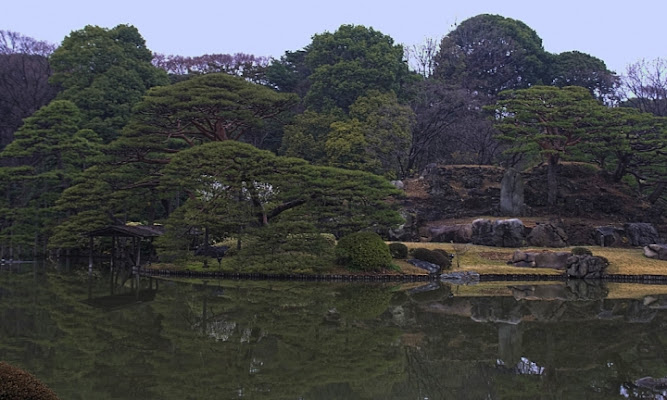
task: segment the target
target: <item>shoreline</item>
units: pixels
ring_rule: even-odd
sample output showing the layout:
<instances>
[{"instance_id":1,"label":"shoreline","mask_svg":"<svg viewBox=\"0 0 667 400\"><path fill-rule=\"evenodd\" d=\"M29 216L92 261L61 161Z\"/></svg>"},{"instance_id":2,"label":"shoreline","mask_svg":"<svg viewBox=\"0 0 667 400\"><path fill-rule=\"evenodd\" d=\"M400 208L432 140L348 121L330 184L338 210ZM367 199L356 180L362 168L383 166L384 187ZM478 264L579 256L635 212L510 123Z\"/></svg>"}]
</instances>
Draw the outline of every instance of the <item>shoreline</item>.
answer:
<instances>
[{"instance_id":1,"label":"shoreline","mask_svg":"<svg viewBox=\"0 0 667 400\"><path fill-rule=\"evenodd\" d=\"M238 280L265 280L288 281L337 282L423 282L440 281L439 275L417 274L291 274L249 273L234 273L219 271L166 270L162 269L142 269L139 275L151 277L198 278L208 278ZM556 281L583 280L570 278L563 274L488 274L479 273L479 282L504 281ZM607 282L653 284L667 284L667 275L640 275L618 274L605 274L599 279L584 280L590 282Z\"/></svg>"}]
</instances>

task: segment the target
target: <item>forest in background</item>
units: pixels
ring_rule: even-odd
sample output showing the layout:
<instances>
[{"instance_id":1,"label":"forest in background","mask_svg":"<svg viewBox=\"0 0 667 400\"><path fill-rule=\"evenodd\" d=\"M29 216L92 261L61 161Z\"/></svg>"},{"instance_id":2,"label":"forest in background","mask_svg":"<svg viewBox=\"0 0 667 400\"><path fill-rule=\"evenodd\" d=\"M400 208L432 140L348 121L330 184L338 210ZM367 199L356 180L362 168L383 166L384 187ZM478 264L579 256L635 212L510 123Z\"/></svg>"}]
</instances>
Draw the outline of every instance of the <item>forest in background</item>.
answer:
<instances>
[{"instance_id":1,"label":"forest in background","mask_svg":"<svg viewBox=\"0 0 667 400\"><path fill-rule=\"evenodd\" d=\"M607 172L610 180L627 182L636 189L637 196L655 204L666 204L667 162L665 119L667 112L666 60L636 61L621 75L607 69L603 60L578 51L553 54L545 51L537 33L521 21L485 13L462 22L445 36L407 49L373 28L344 24L335 31L315 34L308 46L273 60L246 54L187 56L153 54L136 28L123 24L110 29L90 25L69 34L58 47L14 32L0 31L0 231L3 258L75 251L88 245L84 234L110 224L161 223L168 229L161 241L163 254L176 257L192 248L193 232L202 232L211 242L233 237L253 245L245 247L248 256L269 257L272 261L291 258L296 251L316 264L329 244L324 232L337 238L366 228L381 230L401 222L395 206L401 194L388 181L414 176L430 164L468 164L526 168L546 162L550 204L558 194L558 164L565 159L595 164Z\"/></svg>"}]
</instances>

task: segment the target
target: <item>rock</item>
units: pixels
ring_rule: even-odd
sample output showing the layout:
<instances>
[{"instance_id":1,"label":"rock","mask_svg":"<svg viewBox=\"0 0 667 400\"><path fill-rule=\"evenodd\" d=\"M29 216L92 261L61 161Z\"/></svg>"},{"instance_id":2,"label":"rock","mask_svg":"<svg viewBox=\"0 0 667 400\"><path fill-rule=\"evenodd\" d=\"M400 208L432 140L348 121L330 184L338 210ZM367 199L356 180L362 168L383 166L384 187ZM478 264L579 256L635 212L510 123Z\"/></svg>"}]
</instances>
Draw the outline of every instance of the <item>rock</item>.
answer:
<instances>
[{"instance_id":1,"label":"rock","mask_svg":"<svg viewBox=\"0 0 667 400\"><path fill-rule=\"evenodd\" d=\"M660 237L655 227L649 223L629 223L623 226L632 246L646 246L650 244L660 243Z\"/></svg>"},{"instance_id":2,"label":"rock","mask_svg":"<svg viewBox=\"0 0 667 400\"><path fill-rule=\"evenodd\" d=\"M526 239L528 245L542 247L563 247L567 246L568 237L563 228L551 223L539 224L534 227L528 235Z\"/></svg>"},{"instance_id":3,"label":"rock","mask_svg":"<svg viewBox=\"0 0 667 400\"><path fill-rule=\"evenodd\" d=\"M513 253L512 259L507 263L512 266L539 268L550 268L554 269L565 270L567 266L567 261L571 254L570 252L552 252L548 251L538 252L526 252L518 250Z\"/></svg>"},{"instance_id":4,"label":"rock","mask_svg":"<svg viewBox=\"0 0 667 400\"><path fill-rule=\"evenodd\" d=\"M454 225L447 225L429 228L429 232L431 237L431 242L458 243L470 243L472 239L472 224L458 224Z\"/></svg>"},{"instance_id":5,"label":"rock","mask_svg":"<svg viewBox=\"0 0 667 400\"><path fill-rule=\"evenodd\" d=\"M492 231L493 245L497 247L521 247L525 245L525 228L523 222L518 219L508 219L506 220L497 220L493 225Z\"/></svg>"},{"instance_id":6,"label":"rock","mask_svg":"<svg viewBox=\"0 0 667 400\"><path fill-rule=\"evenodd\" d=\"M644 254L646 257L661 260L667 260L667 245L663 244L650 244L644 247Z\"/></svg>"},{"instance_id":7,"label":"rock","mask_svg":"<svg viewBox=\"0 0 667 400\"><path fill-rule=\"evenodd\" d=\"M573 255L569 252L544 252L535 254L535 259L534 263L536 268L549 268L563 270L567 268L569 256Z\"/></svg>"},{"instance_id":8,"label":"rock","mask_svg":"<svg viewBox=\"0 0 667 400\"><path fill-rule=\"evenodd\" d=\"M597 256L583 255L571 255L567 261L567 269L566 273L568 277L584 279L599 279L607 268L609 263L605 258Z\"/></svg>"},{"instance_id":9,"label":"rock","mask_svg":"<svg viewBox=\"0 0 667 400\"><path fill-rule=\"evenodd\" d=\"M394 180L389 182L397 188L397 189L402 190L405 188L403 181L399 180Z\"/></svg>"},{"instance_id":10,"label":"rock","mask_svg":"<svg viewBox=\"0 0 667 400\"><path fill-rule=\"evenodd\" d=\"M487 219L477 219L472 222L472 243L477 245L494 246L493 237L493 225L491 221Z\"/></svg>"},{"instance_id":11,"label":"rock","mask_svg":"<svg viewBox=\"0 0 667 400\"><path fill-rule=\"evenodd\" d=\"M487 219L477 219L472 222L472 244L500 247L522 247L525 243L525 228L521 220L515 219L498 220L494 222Z\"/></svg>"},{"instance_id":12,"label":"rock","mask_svg":"<svg viewBox=\"0 0 667 400\"><path fill-rule=\"evenodd\" d=\"M445 273L440 275L440 280L448 283L460 285L461 284L475 284L479 282L480 278L479 273L472 271L457 271L453 272Z\"/></svg>"},{"instance_id":13,"label":"rock","mask_svg":"<svg viewBox=\"0 0 667 400\"><path fill-rule=\"evenodd\" d=\"M408 259L407 262L419 268L423 269L427 271L431 274L436 274L440 272L441 268L441 267L435 264L426 261L415 259Z\"/></svg>"},{"instance_id":14,"label":"rock","mask_svg":"<svg viewBox=\"0 0 667 400\"><path fill-rule=\"evenodd\" d=\"M399 215L404 219L405 223L393 229L389 229L386 236L391 241L418 241L420 235L418 227L419 223L416 213L406 210L401 210Z\"/></svg>"},{"instance_id":15,"label":"rock","mask_svg":"<svg viewBox=\"0 0 667 400\"><path fill-rule=\"evenodd\" d=\"M596 228L594 233L595 239L596 244L602 247L620 247L624 245L623 235L623 231L615 227L611 226L602 226Z\"/></svg>"},{"instance_id":16,"label":"rock","mask_svg":"<svg viewBox=\"0 0 667 400\"><path fill-rule=\"evenodd\" d=\"M500 203L500 210L501 214L511 216L521 216L524 208L524 194L523 181L520 172L513 168L508 168L504 174L501 182Z\"/></svg>"}]
</instances>

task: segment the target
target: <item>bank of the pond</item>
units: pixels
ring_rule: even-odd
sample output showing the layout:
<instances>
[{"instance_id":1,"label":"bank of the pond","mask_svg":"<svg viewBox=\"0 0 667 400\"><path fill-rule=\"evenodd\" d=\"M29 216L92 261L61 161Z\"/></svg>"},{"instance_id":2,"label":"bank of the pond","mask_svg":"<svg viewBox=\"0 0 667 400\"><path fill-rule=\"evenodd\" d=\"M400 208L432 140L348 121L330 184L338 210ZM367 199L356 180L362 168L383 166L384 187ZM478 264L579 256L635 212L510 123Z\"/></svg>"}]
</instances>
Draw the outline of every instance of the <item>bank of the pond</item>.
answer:
<instances>
[{"instance_id":1,"label":"bank of the pond","mask_svg":"<svg viewBox=\"0 0 667 400\"><path fill-rule=\"evenodd\" d=\"M393 260L398 269L375 273L365 273L358 271L350 271L340 268L324 272L292 273L279 273L258 271L244 272L215 268L212 263L209 268L154 265L143 270L142 274L154 276L216 278L225 279L261 279L315 281L349 281L394 282L426 281L439 279L439 275L430 275L403 260ZM404 244L410 249L421 247L432 249L442 249L454 255L452 270L442 272L476 272L482 281L517 281L524 280L539 281L551 281L568 280L563 271L552 269L539 269L506 265L517 249L470 245L461 245L442 243L406 243ZM667 261L645 258L641 248L606 248L590 246L592 253L609 259L609 266L602 280L613 282L642 283L667 283ZM529 251L568 251L573 248L550 249L544 248L533 249Z\"/></svg>"}]
</instances>

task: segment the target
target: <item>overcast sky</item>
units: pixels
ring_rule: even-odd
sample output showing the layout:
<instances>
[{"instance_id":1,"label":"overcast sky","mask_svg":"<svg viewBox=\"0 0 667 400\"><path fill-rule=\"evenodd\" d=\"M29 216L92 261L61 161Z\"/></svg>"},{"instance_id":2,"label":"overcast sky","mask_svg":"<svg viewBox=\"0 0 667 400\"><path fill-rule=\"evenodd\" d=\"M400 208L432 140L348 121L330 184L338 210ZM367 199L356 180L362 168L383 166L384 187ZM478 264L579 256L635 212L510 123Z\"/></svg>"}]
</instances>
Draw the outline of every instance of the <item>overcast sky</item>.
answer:
<instances>
[{"instance_id":1,"label":"overcast sky","mask_svg":"<svg viewBox=\"0 0 667 400\"><path fill-rule=\"evenodd\" d=\"M427 38L441 37L451 30L454 24L482 13L496 14L520 20L535 30L542 39L545 50L554 53L577 50L602 59L610 69L622 74L628 64L643 59L667 58L667 0L569 0L547 1L512 0L441 0L437 1L337 0L322 1L284 0L215 1L197 0L182 1L126 0L103 1L77 0L36 0L27 2L9 1L0 7L0 29L18 32L28 36L58 44L72 31L81 29L87 25L96 25L110 28L119 24L130 24L136 26L153 52L193 56L209 53L249 53L254 55L280 57L285 51L301 49L310 42L312 35L326 31L334 32L341 24L366 25L392 37L396 42L409 46L422 43Z\"/></svg>"}]
</instances>

